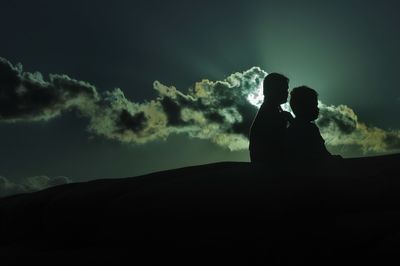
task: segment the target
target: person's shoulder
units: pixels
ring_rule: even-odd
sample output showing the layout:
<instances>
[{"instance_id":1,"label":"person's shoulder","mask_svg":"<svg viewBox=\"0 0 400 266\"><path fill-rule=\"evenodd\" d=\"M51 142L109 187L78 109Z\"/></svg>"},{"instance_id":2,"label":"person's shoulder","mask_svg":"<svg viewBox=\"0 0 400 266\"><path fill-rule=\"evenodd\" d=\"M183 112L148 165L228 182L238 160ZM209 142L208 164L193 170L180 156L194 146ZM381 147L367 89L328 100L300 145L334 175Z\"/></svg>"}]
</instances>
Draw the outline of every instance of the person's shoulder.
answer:
<instances>
[{"instance_id":1,"label":"person's shoulder","mask_svg":"<svg viewBox=\"0 0 400 266\"><path fill-rule=\"evenodd\" d=\"M296 118L295 117L290 125L290 127L295 128L303 128L307 126L307 124L300 120Z\"/></svg>"},{"instance_id":2,"label":"person's shoulder","mask_svg":"<svg viewBox=\"0 0 400 266\"><path fill-rule=\"evenodd\" d=\"M318 127L315 123L316 122L310 122L308 126L310 129L311 130L313 131L320 132L320 131Z\"/></svg>"},{"instance_id":3,"label":"person's shoulder","mask_svg":"<svg viewBox=\"0 0 400 266\"><path fill-rule=\"evenodd\" d=\"M294 119L291 113L286 111L282 111L280 112L282 117L284 120L289 122L292 123Z\"/></svg>"},{"instance_id":4,"label":"person's shoulder","mask_svg":"<svg viewBox=\"0 0 400 266\"><path fill-rule=\"evenodd\" d=\"M293 119L293 120L290 124L288 129L289 129L293 131L300 131L305 133L306 134L312 134L316 132L317 131L319 132L318 128L312 123L301 121L297 119Z\"/></svg>"},{"instance_id":5,"label":"person's shoulder","mask_svg":"<svg viewBox=\"0 0 400 266\"><path fill-rule=\"evenodd\" d=\"M277 109L273 106L269 104L265 103L264 103L260 106L259 111L260 112L267 113L271 113L277 111Z\"/></svg>"},{"instance_id":6,"label":"person's shoulder","mask_svg":"<svg viewBox=\"0 0 400 266\"><path fill-rule=\"evenodd\" d=\"M313 122L309 122L307 123L302 123L301 127L303 128L301 129L307 132L307 134L312 135L320 135L320 132L318 127Z\"/></svg>"},{"instance_id":7,"label":"person's shoulder","mask_svg":"<svg viewBox=\"0 0 400 266\"><path fill-rule=\"evenodd\" d=\"M266 120L275 119L278 115L279 117L279 110L268 105L263 104L258 111L256 117L256 119Z\"/></svg>"}]
</instances>

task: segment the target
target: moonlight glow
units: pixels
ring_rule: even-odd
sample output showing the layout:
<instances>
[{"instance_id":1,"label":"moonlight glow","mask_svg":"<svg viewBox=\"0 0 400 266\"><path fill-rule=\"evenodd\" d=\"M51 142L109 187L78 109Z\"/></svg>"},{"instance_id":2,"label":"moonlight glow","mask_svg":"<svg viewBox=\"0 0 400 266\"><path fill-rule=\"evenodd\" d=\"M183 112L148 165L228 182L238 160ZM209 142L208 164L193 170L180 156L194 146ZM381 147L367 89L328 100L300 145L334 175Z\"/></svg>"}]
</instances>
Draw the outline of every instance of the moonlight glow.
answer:
<instances>
[{"instance_id":1,"label":"moonlight glow","mask_svg":"<svg viewBox=\"0 0 400 266\"><path fill-rule=\"evenodd\" d=\"M264 100L263 89L262 83L255 92L250 94L247 96L247 100L253 105L259 108L262 104ZM292 115L294 115L292 111L291 110L290 105L287 103L285 103L281 105L281 108L285 111L292 113Z\"/></svg>"},{"instance_id":2,"label":"moonlight glow","mask_svg":"<svg viewBox=\"0 0 400 266\"><path fill-rule=\"evenodd\" d=\"M259 108L263 102L264 98L263 93L263 88L261 83L260 86L252 93L247 96L247 100L253 105Z\"/></svg>"}]
</instances>

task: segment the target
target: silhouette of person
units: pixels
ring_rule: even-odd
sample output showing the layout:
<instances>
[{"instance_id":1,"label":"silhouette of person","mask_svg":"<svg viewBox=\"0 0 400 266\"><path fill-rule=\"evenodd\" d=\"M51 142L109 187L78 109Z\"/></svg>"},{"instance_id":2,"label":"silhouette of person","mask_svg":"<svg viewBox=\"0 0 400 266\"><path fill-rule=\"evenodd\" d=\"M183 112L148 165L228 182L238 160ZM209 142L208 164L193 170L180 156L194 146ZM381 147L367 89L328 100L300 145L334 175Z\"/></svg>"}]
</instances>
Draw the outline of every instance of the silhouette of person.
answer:
<instances>
[{"instance_id":1,"label":"silhouette of person","mask_svg":"<svg viewBox=\"0 0 400 266\"><path fill-rule=\"evenodd\" d=\"M268 165L275 165L284 162L285 158L285 137L288 124L293 118L290 113L283 111L280 105L287 101L288 93L288 87L289 79L282 74L274 73L270 73L265 78L263 82L263 87L264 101L259 110L251 126L249 137L249 147L251 162L260 163L268 163Z\"/></svg>"},{"instance_id":2,"label":"silhouette of person","mask_svg":"<svg viewBox=\"0 0 400 266\"><path fill-rule=\"evenodd\" d=\"M318 95L316 91L306 86L301 86L293 89L290 94L290 106L295 115L295 118L289 126L287 132L286 152L291 165L299 166L301 167L296 169L310 170L316 166L323 166L334 158L341 157L339 156L334 156L326 149L325 142L320 133L319 129L314 122L319 116L318 99Z\"/></svg>"}]
</instances>

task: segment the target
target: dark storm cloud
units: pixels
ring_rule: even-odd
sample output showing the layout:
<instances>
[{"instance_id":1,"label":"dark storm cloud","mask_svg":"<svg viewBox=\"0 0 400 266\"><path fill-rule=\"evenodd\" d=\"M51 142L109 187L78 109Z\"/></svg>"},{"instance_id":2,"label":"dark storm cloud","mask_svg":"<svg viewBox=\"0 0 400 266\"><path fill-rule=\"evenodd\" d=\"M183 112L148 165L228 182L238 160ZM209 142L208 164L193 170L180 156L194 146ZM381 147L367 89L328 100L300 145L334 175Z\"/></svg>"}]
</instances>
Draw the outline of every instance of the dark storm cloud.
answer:
<instances>
[{"instance_id":1,"label":"dark storm cloud","mask_svg":"<svg viewBox=\"0 0 400 266\"><path fill-rule=\"evenodd\" d=\"M16 194L32 192L37 191L54 186L70 183L69 178L62 176L52 177L52 178L45 176L34 176L26 178L18 182L13 182L6 178L7 177L0 176L0 197L3 197Z\"/></svg>"},{"instance_id":2,"label":"dark storm cloud","mask_svg":"<svg viewBox=\"0 0 400 266\"><path fill-rule=\"evenodd\" d=\"M37 121L50 119L58 115L63 111L73 108L78 108L88 101L96 101L98 97L96 90L93 86L85 82L74 80L64 75L50 75L49 81L44 81L42 75L37 72L35 73L23 72L21 64L14 66L5 59L0 58L0 119L3 121L13 122L18 121Z\"/></svg>"},{"instance_id":3,"label":"dark storm cloud","mask_svg":"<svg viewBox=\"0 0 400 266\"><path fill-rule=\"evenodd\" d=\"M5 59L0 59L0 121L8 122L48 120L70 110L75 110L89 121L88 130L93 134L125 143L143 144L155 140L164 140L172 134L185 134L194 138L206 139L230 150L248 149L248 132L259 105L262 81L267 73L256 66L241 73L232 74L222 81L212 81L205 79L196 83L184 92L156 81L152 84L158 95L155 99L147 102L139 103L127 99L122 90L119 88L99 94L94 86L86 82L74 80L65 75L50 75L49 81L45 81L40 73L23 72L21 65L14 66ZM352 109L344 105L330 106L320 103L320 116L317 123L328 146L332 147L351 148L357 147L366 153L397 151L400 147L400 132L395 130L387 131L361 123Z\"/></svg>"}]
</instances>

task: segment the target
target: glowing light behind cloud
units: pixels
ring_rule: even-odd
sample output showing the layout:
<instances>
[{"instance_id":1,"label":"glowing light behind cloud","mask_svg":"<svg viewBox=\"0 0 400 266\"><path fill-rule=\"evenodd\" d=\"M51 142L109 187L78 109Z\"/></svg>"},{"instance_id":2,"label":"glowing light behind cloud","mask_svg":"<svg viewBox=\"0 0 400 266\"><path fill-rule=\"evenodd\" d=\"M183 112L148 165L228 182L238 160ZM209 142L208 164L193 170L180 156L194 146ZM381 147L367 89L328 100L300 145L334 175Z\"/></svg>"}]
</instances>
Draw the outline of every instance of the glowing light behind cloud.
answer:
<instances>
[{"instance_id":1,"label":"glowing light behind cloud","mask_svg":"<svg viewBox=\"0 0 400 266\"><path fill-rule=\"evenodd\" d=\"M262 87L263 80L267 73L259 67L253 67L245 71L233 73L222 80L213 81L204 79L186 91L182 91L173 86L162 85L159 81L153 84L158 96L150 102L136 102L129 100L121 89L115 89L99 93L95 86L83 81L75 80L65 75L51 74L49 80L45 80L40 73L23 72L22 65L13 66L7 59L0 58L0 69L3 74L0 78L4 85L0 89L0 123L12 124L22 122L45 122L72 110L89 119L87 130L94 135L125 143L144 144L158 140L166 140L171 134L185 134L191 138L204 139L233 151L248 149L248 133L257 111L263 100ZM391 152L400 150L400 130L385 130L362 123L352 109L344 105L334 106L326 105L320 102L320 116L316 122L328 146L356 148L361 152ZM290 111L288 104L283 104L282 109Z\"/></svg>"},{"instance_id":2,"label":"glowing light behind cloud","mask_svg":"<svg viewBox=\"0 0 400 266\"><path fill-rule=\"evenodd\" d=\"M264 100L263 89L263 85L261 82L260 84L256 90L248 95L247 97L247 101L258 108L260 108ZM293 115L294 115L290 107L289 103L285 103L281 105L281 108L285 111L289 112Z\"/></svg>"},{"instance_id":3,"label":"glowing light behind cloud","mask_svg":"<svg viewBox=\"0 0 400 266\"><path fill-rule=\"evenodd\" d=\"M249 102L253 105L259 108L263 102L264 98L263 91L263 86L261 82L260 84L256 90L248 95L247 98L248 102Z\"/></svg>"}]
</instances>

